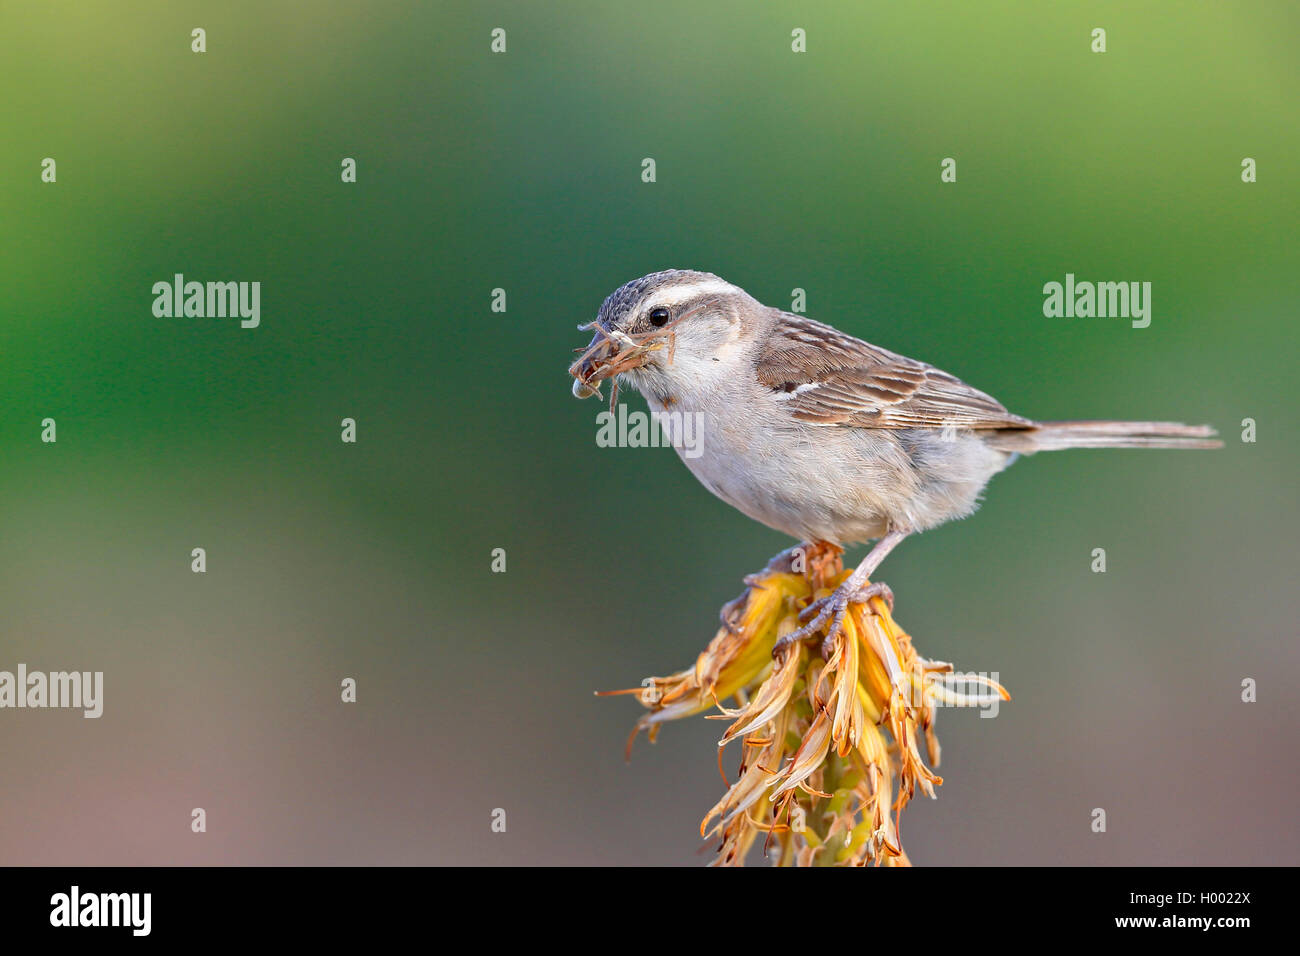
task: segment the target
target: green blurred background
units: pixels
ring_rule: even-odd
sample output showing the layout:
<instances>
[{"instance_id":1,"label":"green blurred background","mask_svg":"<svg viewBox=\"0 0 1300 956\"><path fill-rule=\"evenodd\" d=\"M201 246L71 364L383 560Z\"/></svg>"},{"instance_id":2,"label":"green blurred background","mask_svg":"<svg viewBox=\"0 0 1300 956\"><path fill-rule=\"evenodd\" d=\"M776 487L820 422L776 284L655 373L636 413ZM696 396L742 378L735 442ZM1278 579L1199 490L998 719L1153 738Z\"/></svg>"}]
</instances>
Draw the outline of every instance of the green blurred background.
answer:
<instances>
[{"instance_id":1,"label":"green blurred background","mask_svg":"<svg viewBox=\"0 0 1300 956\"><path fill-rule=\"evenodd\" d=\"M594 402L574 402L564 370L603 297L627 279L671 266L712 270L782 308L800 286L812 317L950 370L1026 416L1172 419L1218 425L1228 445L1217 453L1074 452L1022 461L994 481L977 516L909 541L884 568L922 653L1001 676L1014 698L993 721L964 710L940 714L944 787L904 813L903 841L916 863L1295 864L1300 683L1295 576L1297 177L1300 12L1294 4L951 3L53 3L5 6L0 18L0 271L0 668L104 670L105 715L95 722L66 711L0 711L0 864L699 863L698 821L720 794L713 721L681 721L622 761L635 702L591 696L691 664L743 576L790 542L711 498L668 449L598 449ZM1043 318L1041 286L1069 272L1082 279L1152 281L1153 323ZM179 271L192 279L261 281L263 322L153 318L151 285ZM958 183L940 184L939 161L957 158ZM358 444L339 441L341 418L358 420ZM190 573L191 548L207 548L208 573ZM208 833L190 833L190 808L206 808ZM342 157L357 158L357 184L339 182ZM358 703L339 702L344 676L358 679ZM492 28L507 29L508 53L489 53ZM1260 681L1258 704L1239 701L1245 677ZM1090 53L1092 28L1108 30L1108 53ZM1108 549L1108 574L1088 570L1095 547ZM39 441L44 417L58 420L58 444ZM39 182L45 156L57 159L58 184ZM1238 440L1244 417L1258 420L1258 443ZM189 52L192 28L207 29L207 53ZM1108 833L1090 832L1092 808L1107 809ZM1259 161L1258 183L1240 182L1245 156ZM658 182L641 182L641 158L657 159ZM807 30L808 53L790 52L793 28ZM507 833L490 832L492 809L507 810ZM508 312L489 311L495 287L507 289ZM507 549L508 572L489 571L496 547Z\"/></svg>"}]
</instances>

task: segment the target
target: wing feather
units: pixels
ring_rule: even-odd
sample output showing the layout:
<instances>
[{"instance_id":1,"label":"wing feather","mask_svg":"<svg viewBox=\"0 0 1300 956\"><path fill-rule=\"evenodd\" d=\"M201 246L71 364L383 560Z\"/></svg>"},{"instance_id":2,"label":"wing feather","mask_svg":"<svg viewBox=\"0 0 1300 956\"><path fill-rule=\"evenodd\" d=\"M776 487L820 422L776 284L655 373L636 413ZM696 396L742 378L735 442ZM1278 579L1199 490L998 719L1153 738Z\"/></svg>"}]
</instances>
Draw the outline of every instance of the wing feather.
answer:
<instances>
[{"instance_id":1,"label":"wing feather","mask_svg":"<svg viewBox=\"0 0 1300 956\"><path fill-rule=\"evenodd\" d=\"M818 424L897 429L952 426L978 429L1033 428L1033 421L1013 414L993 398L941 370L872 345L823 324L784 312L766 351L755 366L758 381L775 392L797 420Z\"/></svg>"}]
</instances>

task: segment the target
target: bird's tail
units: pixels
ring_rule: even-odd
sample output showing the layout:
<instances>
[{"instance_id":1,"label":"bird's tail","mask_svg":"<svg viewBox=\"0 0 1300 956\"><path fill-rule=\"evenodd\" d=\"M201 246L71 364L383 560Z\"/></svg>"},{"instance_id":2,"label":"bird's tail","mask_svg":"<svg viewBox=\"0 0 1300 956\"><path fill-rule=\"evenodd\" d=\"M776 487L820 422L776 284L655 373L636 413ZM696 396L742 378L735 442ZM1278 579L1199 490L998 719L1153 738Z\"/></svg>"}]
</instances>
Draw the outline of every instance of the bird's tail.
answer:
<instances>
[{"instance_id":1,"label":"bird's tail","mask_svg":"<svg viewBox=\"0 0 1300 956\"><path fill-rule=\"evenodd\" d=\"M1162 422L1087 421L1038 422L1034 427L1021 430L1000 432L996 444L1008 451L1025 453L1076 448L1142 448L1209 449L1222 447L1223 443L1215 438L1216 432L1209 426Z\"/></svg>"}]
</instances>

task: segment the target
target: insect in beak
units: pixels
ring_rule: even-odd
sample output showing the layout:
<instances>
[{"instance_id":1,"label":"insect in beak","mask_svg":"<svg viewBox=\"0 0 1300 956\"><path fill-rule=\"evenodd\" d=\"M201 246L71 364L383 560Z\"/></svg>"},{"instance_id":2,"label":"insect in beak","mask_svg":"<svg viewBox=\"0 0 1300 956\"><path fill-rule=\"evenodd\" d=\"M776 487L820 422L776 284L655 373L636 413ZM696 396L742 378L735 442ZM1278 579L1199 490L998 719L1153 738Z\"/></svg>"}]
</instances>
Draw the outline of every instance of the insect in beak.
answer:
<instances>
[{"instance_id":1,"label":"insect in beak","mask_svg":"<svg viewBox=\"0 0 1300 956\"><path fill-rule=\"evenodd\" d=\"M619 330L609 330L594 322L579 326L580 330L595 330L593 340L568 370L575 380L572 389L574 396L581 399L600 394L599 383L606 379L611 379L610 411L614 411L618 394L617 375L645 365L648 354L663 348L665 343L662 332L637 338ZM673 352L670 345L670 360Z\"/></svg>"}]
</instances>

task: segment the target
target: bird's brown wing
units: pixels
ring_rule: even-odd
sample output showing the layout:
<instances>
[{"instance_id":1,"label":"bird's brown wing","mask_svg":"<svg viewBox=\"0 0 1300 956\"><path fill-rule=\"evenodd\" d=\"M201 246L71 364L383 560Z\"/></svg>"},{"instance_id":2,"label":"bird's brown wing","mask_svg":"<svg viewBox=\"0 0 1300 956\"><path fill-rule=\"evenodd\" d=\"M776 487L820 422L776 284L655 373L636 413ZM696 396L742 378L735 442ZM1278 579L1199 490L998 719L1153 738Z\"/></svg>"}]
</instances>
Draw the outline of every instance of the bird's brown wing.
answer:
<instances>
[{"instance_id":1,"label":"bird's brown wing","mask_svg":"<svg viewBox=\"0 0 1300 956\"><path fill-rule=\"evenodd\" d=\"M760 383L785 402L794 419L812 424L894 429L955 426L960 428L995 429L1034 427L1033 421L1010 413L1000 403L949 374L924 363L882 349L814 321L784 313L755 369Z\"/></svg>"}]
</instances>

